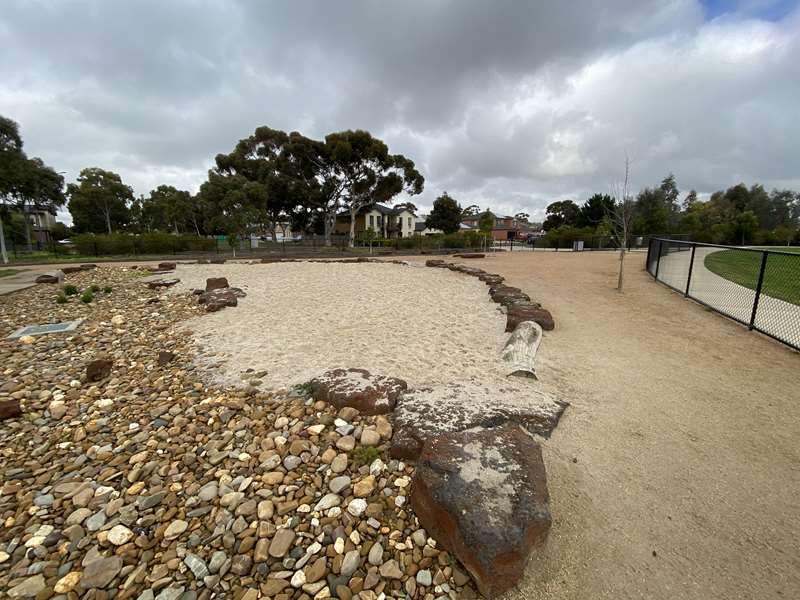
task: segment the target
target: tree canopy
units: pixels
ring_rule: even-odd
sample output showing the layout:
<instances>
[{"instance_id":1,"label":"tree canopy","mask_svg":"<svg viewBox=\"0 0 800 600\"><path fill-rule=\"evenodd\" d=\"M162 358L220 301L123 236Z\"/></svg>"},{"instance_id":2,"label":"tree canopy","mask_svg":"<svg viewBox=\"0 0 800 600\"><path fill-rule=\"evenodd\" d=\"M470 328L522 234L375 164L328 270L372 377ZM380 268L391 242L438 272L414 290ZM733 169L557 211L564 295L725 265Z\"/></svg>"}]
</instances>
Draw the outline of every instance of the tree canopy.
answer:
<instances>
[{"instance_id":1,"label":"tree canopy","mask_svg":"<svg viewBox=\"0 0 800 600\"><path fill-rule=\"evenodd\" d=\"M454 199L445 191L434 202L431 212L426 220L426 226L433 229L438 229L447 234L450 234L459 231L462 218L462 210L458 202Z\"/></svg>"},{"instance_id":2,"label":"tree canopy","mask_svg":"<svg viewBox=\"0 0 800 600\"><path fill-rule=\"evenodd\" d=\"M545 230L555 229L564 226L576 226L578 222L578 218L581 210L573 200L562 200L550 204L546 209L546 217L543 226Z\"/></svg>"},{"instance_id":3,"label":"tree canopy","mask_svg":"<svg viewBox=\"0 0 800 600\"><path fill-rule=\"evenodd\" d=\"M479 216L478 225L479 230L485 233L491 232L494 227L496 222L496 218L494 214L491 210L487 210Z\"/></svg>"},{"instance_id":4,"label":"tree canopy","mask_svg":"<svg viewBox=\"0 0 800 600\"><path fill-rule=\"evenodd\" d=\"M4 262L7 262L4 234L2 224L3 218L9 219L11 209L21 214L28 248L31 249L32 243L30 213L34 211L46 211L55 213L56 209L64 204L63 177L39 158L28 158L23 149L23 143L18 124L9 118L0 116L0 252Z\"/></svg>"},{"instance_id":5,"label":"tree canopy","mask_svg":"<svg viewBox=\"0 0 800 600\"><path fill-rule=\"evenodd\" d=\"M81 170L77 183L68 184L67 189L69 200L68 207L73 219L73 227L76 232L97 233L105 232L109 233L124 228L130 221L131 216L129 205L133 200L133 190L122 182L121 178L118 174L95 167Z\"/></svg>"}]
</instances>

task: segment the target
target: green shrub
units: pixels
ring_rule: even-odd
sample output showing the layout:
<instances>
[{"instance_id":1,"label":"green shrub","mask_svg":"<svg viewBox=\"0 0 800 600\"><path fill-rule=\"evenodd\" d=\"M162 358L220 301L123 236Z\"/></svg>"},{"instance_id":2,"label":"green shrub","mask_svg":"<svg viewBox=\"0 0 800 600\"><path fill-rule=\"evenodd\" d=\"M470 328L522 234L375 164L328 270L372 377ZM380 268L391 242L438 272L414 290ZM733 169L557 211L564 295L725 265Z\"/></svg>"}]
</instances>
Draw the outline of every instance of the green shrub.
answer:
<instances>
[{"instance_id":1,"label":"green shrub","mask_svg":"<svg viewBox=\"0 0 800 600\"><path fill-rule=\"evenodd\" d=\"M112 291L112 287L110 286L105 286L102 291L106 294L110 294Z\"/></svg>"},{"instance_id":2,"label":"green shrub","mask_svg":"<svg viewBox=\"0 0 800 600\"><path fill-rule=\"evenodd\" d=\"M81 296L80 298L82 302L87 303L87 304L92 302L94 298L94 296L91 290L86 290Z\"/></svg>"},{"instance_id":3,"label":"green shrub","mask_svg":"<svg viewBox=\"0 0 800 600\"><path fill-rule=\"evenodd\" d=\"M138 235L132 234L116 233L108 235L83 234L77 235L72 238L78 253L89 256L102 255L131 255L154 254L170 254L191 251L207 251L215 249L214 239L188 235L177 235L166 233L150 233Z\"/></svg>"},{"instance_id":4,"label":"green shrub","mask_svg":"<svg viewBox=\"0 0 800 600\"><path fill-rule=\"evenodd\" d=\"M100 286L96 284L92 284L89 289L92 291L90 292L96 293L100 291L101 290Z\"/></svg>"},{"instance_id":5,"label":"green shrub","mask_svg":"<svg viewBox=\"0 0 800 600\"><path fill-rule=\"evenodd\" d=\"M78 290L77 286L76 286L72 284L65 284L62 289L63 289L63 293L66 295L73 295L77 294L79 290Z\"/></svg>"},{"instance_id":6,"label":"green shrub","mask_svg":"<svg viewBox=\"0 0 800 600\"><path fill-rule=\"evenodd\" d=\"M65 294L63 293L59 293L55 298L55 302L59 304L63 304L68 302L67 298Z\"/></svg>"},{"instance_id":7,"label":"green shrub","mask_svg":"<svg viewBox=\"0 0 800 600\"><path fill-rule=\"evenodd\" d=\"M353 453L354 459L358 465L367 465L372 463L376 459L380 457L380 451L375 446L358 446Z\"/></svg>"}]
</instances>

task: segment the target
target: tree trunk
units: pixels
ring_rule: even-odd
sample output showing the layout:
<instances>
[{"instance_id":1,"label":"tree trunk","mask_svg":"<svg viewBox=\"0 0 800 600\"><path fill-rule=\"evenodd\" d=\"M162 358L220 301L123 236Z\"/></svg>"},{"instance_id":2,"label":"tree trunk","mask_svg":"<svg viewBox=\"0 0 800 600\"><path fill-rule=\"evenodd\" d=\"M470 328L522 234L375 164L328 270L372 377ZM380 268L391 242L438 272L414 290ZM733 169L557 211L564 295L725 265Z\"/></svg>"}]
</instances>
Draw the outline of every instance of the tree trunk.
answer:
<instances>
[{"instance_id":1,"label":"tree trunk","mask_svg":"<svg viewBox=\"0 0 800 600\"><path fill-rule=\"evenodd\" d=\"M29 216L24 209L23 205L23 218L25 226L26 241L26 245L28 252L32 252L33 248L32 247L31 228L30 225Z\"/></svg>"},{"instance_id":2,"label":"tree trunk","mask_svg":"<svg viewBox=\"0 0 800 600\"><path fill-rule=\"evenodd\" d=\"M196 231L197 236L200 236L200 232L198 224L196 218L192 217L192 221L195 229Z\"/></svg>"},{"instance_id":3,"label":"tree trunk","mask_svg":"<svg viewBox=\"0 0 800 600\"><path fill-rule=\"evenodd\" d=\"M620 249L619 265L619 269L617 289L618 293L623 291L624 273L625 246L623 244Z\"/></svg>"},{"instance_id":4,"label":"tree trunk","mask_svg":"<svg viewBox=\"0 0 800 600\"><path fill-rule=\"evenodd\" d=\"M277 226L273 222L270 227L270 231L272 240L275 243L277 243Z\"/></svg>"},{"instance_id":5,"label":"tree trunk","mask_svg":"<svg viewBox=\"0 0 800 600\"><path fill-rule=\"evenodd\" d=\"M356 210L350 209L350 226L349 243L349 247L352 248L354 247L355 233L355 221L357 213L357 208Z\"/></svg>"},{"instance_id":6,"label":"tree trunk","mask_svg":"<svg viewBox=\"0 0 800 600\"><path fill-rule=\"evenodd\" d=\"M111 235L112 233L110 218L110 210L107 206L104 211L106 220L107 230L108 234Z\"/></svg>"},{"instance_id":7,"label":"tree trunk","mask_svg":"<svg viewBox=\"0 0 800 600\"><path fill-rule=\"evenodd\" d=\"M2 214L0 214L0 254L2 257L3 264L8 264L9 261L6 248L4 232L4 226L2 218Z\"/></svg>"},{"instance_id":8,"label":"tree trunk","mask_svg":"<svg viewBox=\"0 0 800 600\"><path fill-rule=\"evenodd\" d=\"M511 372L508 376L518 376L536 379L534 360L542 337L542 327L532 321L522 321L514 330L507 341L502 353L502 358L510 364Z\"/></svg>"},{"instance_id":9,"label":"tree trunk","mask_svg":"<svg viewBox=\"0 0 800 600\"><path fill-rule=\"evenodd\" d=\"M325 214L323 218L324 224L324 245L329 248L332 244L331 242L332 224L335 224L335 212L332 220L331 215Z\"/></svg>"}]
</instances>

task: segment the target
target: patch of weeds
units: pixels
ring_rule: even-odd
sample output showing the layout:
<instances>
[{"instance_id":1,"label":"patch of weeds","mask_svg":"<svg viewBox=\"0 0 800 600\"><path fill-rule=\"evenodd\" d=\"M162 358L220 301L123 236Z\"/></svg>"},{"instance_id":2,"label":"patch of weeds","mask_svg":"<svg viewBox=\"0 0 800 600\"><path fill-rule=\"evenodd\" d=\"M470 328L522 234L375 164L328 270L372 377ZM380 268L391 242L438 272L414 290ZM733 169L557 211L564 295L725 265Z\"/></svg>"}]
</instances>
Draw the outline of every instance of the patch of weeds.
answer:
<instances>
[{"instance_id":1,"label":"patch of weeds","mask_svg":"<svg viewBox=\"0 0 800 600\"><path fill-rule=\"evenodd\" d=\"M308 381L294 386L293 390L296 395L304 397L308 397L312 395L313 391L313 385L311 381Z\"/></svg>"},{"instance_id":2,"label":"patch of weeds","mask_svg":"<svg viewBox=\"0 0 800 600\"><path fill-rule=\"evenodd\" d=\"M358 465L369 465L376 459L380 457L381 453L377 447L371 446L358 446L353 453L354 459Z\"/></svg>"},{"instance_id":3,"label":"patch of weeds","mask_svg":"<svg viewBox=\"0 0 800 600\"><path fill-rule=\"evenodd\" d=\"M59 293L55 298L55 302L58 304L63 304L67 303L68 299L64 293Z\"/></svg>"},{"instance_id":4,"label":"patch of weeds","mask_svg":"<svg viewBox=\"0 0 800 600\"><path fill-rule=\"evenodd\" d=\"M81 301L87 304L90 303L94 300L94 296L91 290L86 290L80 297Z\"/></svg>"},{"instance_id":5,"label":"patch of weeds","mask_svg":"<svg viewBox=\"0 0 800 600\"><path fill-rule=\"evenodd\" d=\"M64 284L62 290L63 288L63 293L68 296L71 295L75 295L79 292L78 287L72 284Z\"/></svg>"},{"instance_id":6,"label":"patch of weeds","mask_svg":"<svg viewBox=\"0 0 800 600\"><path fill-rule=\"evenodd\" d=\"M106 294L110 294L112 291L112 287L110 286L105 286L102 291Z\"/></svg>"},{"instance_id":7,"label":"patch of weeds","mask_svg":"<svg viewBox=\"0 0 800 600\"><path fill-rule=\"evenodd\" d=\"M100 286L96 284L92 284L89 289L90 289L92 293L96 293L100 291L101 289L101 287Z\"/></svg>"}]
</instances>

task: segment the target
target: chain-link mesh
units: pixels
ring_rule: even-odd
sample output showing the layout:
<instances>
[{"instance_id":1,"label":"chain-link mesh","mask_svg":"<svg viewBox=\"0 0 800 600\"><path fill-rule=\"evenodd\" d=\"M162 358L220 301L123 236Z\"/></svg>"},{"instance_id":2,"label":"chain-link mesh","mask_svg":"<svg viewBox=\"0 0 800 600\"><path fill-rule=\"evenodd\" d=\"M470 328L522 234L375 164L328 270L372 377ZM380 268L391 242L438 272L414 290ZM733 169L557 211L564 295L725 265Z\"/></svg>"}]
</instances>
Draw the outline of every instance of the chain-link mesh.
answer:
<instances>
[{"instance_id":1,"label":"chain-link mesh","mask_svg":"<svg viewBox=\"0 0 800 600\"><path fill-rule=\"evenodd\" d=\"M649 274L655 277L656 275L656 269L658 262L658 254L660 250L661 241L652 237L649 241L647 260L647 270Z\"/></svg>"},{"instance_id":2,"label":"chain-link mesh","mask_svg":"<svg viewBox=\"0 0 800 600\"><path fill-rule=\"evenodd\" d=\"M755 290L757 285L760 267L761 253L742 249L729 249L714 247L696 247L689 296L706 304L722 313L743 323L749 325L756 296Z\"/></svg>"},{"instance_id":3,"label":"chain-link mesh","mask_svg":"<svg viewBox=\"0 0 800 600\"><path fill-rule=\"evenodd\" d=\"M691 260L691 245L684 242L669 240L670 241L661 240L660 262L658 268L658 279L662 282L682 293L685 291Z\"/></svg>"},{"instance_id":4,"label":"chain-link mesh","mask_svg":"<svg viewBox=\"0 0 800 600\"><path fill-rule=\"evenodd\" d=\"M759 301L754 322L755 328L795 347L800 348L800 254L776 253L768 252L767 256Z\"/></svg>"},{"instance_id":5,"label":"chain-link mesh","mask_svg":"<svg viewBox=\"0 0 800 600\"><path fill-rule=\"evenodd\" d=\"M721 313L800 350L800 253L794 253L699 244L677 240L655 238L650 240L647 264L647 271L658 280Z\"/></svg>"}]
</instances>

